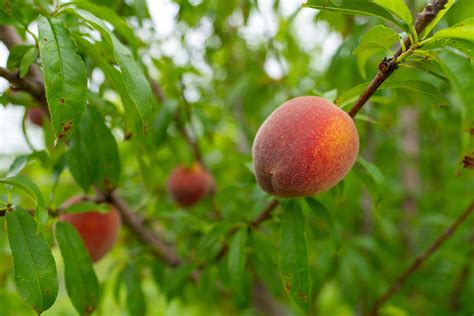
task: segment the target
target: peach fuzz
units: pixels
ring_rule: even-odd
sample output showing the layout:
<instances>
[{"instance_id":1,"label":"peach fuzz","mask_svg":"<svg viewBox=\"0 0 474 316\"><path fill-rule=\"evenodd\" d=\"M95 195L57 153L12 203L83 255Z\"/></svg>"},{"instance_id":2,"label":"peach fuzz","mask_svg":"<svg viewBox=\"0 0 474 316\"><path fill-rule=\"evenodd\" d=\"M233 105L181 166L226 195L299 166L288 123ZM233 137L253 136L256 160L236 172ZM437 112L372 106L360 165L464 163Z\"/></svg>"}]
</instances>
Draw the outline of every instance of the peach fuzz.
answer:
<instances>
[{"instance_id":1,"label":"peach fuzz","mask_svg":"<svg viewBox=\"0 0 474 316\"><path fill-rule=\"evenodd\" d=\"M359 148L359 137L354 123L350 116L332 103L324 98L312 96L304 96L292 99L279 106L263 123L256 135L252 151L253 160L257 181L263 190L273 195L284 197L310 196L330 189L343 179L355 163Z\"/></svg>"}]
</instances>

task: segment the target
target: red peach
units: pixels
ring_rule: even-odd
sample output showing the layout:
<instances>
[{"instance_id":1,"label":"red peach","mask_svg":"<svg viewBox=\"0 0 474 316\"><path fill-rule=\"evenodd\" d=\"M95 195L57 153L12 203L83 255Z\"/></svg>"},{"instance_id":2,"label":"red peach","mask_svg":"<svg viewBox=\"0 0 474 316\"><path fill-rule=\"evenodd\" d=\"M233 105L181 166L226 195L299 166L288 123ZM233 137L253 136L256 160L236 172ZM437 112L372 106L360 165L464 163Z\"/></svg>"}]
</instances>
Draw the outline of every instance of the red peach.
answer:
<instances>
[{"instance_id":1,"label":"red peach","mask_svg":"<svg viewBox=\"0 0 474 316\"><path fill-rule=\"evenodd\" d=\"M185 207L191 206L197 203L214 189L214 182L211 174L199 163L195 163L190 167L180 165L173 170L170 175L167 182L167 188L173 200L179 205Z\"/></svg>"},{"instance_id":2,"label":"red peach","mask_svg":"<svg viewBox=\"0 0 474 316\"><path fill-rule=\"evenodd\" d=\"M264 122L257 133L253 146L253 160L257 181L263 190L271 194L284 197L310 196L325 191L336 185L349 172L356 160L359 148L359 137L354 123L350 116L329 101L320 97L310 96L305 96L292 99L278 107Z\"/></svg>"},{"instance_id":3,"label":"red peach","mask_svg":"<svg viewBox=\"0 0 474 316\"><path fill-rule=\"evenodd\" d=\"M88 212L74 213L65 213L60 216L60 220L62 221L71 223L76 229L81 237L90 256L93 262L95 262L102 258L112 248L115 243L121 223L120 215L112 205L111 210L106 213L97 212L92 210ZM75 196L66 201L62 206L66 208L83 201L83 196Z\"/></svg>"}]
</instances>

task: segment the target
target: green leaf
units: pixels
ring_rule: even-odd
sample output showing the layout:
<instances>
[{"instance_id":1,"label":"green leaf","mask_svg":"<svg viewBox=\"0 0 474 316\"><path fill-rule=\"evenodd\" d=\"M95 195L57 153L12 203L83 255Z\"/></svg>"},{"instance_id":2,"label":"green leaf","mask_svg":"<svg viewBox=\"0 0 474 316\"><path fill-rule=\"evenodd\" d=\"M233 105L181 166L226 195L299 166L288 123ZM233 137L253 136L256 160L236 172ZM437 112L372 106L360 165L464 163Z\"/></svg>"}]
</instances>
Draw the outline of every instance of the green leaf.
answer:
<instances>
[{"instance_id":1,"label":"green leaf","mask_svg":"<svg viewBox=\"0 0 474 316\"><path fill-rule=\"evenodd\" d=\"M134 32L129 26L123 18L116 13L116 11L102 5L97 5L85 0L75 0L73 2L76 7L90 12L99 18L110 23L114 27L114 31L115 31L123 38L135 49L138 47L138 41L134 34Z\"/></svg>"},{"instance_id":2,"label":"green leaf","mask_svg":"<svg viewBox=\"0 0 474 316\"><path fill-rule=\"evenodd\" d=\"M394 88L401 88L413 90L424 94L429 96L437 102L439 106L446 106L448 103L448 101L435 86L426 82L419 81L415 80L406 80L396 81L389 79L381 85L378 89L379 90ZM346 107L348 105L356 100L362 92L366 89L370 82L365 82L354 87L337 97L334 101L335 104L342 108Z\"/></svg>"},{"instance_id":3,"label":"green leaf","mask_svg":"<svg viewBox=\"0 0 474 316\"><path fill-rule=\"evenodd\" d=\"M440 46L449 46L456 49L464 54L468 57L472 59L474 59L474 43L470 41L459 39L454 39L450 38L448 39L440 40L435 42Z\"/></svg>"},{"instance_id":4,"label":"green leaf","mask_svg":"<svg viewBox=\"0 0 474 316\"><path fill-rule=\"evenodd\" d=\"M404 27L405 25L403 24L391 14L388 10L381 6L373 2L366 0L342 0L338 1L318 0L310 0L302 6L304 7L308 7L317 9L333 11L342 13L347 14L355 15L359 15L376 16L386 20L392 22L397 25Z\"/></svg>"},{"instance_id":5,"label":"green leaf","mask_svg":"<svg viewBox=\"0 0 474 316\"><path fill-rule=\"evenodd\" d=\"M330 213L324 204L314 198L309 197L305 199L308 206L311 211L318 217L324 221L330 230L336 249L337 251L340 247L341 242L340 237Z\"/></svg>"},{"instance_id":6,"label":"green leaf","mask_svg":"<svg viewBox=\"0 0 474 316\"><path fill-rule=\"evenodd\" d=\"M126 298L128 310L130 315L139 316L146 314L146 303L144 294L140 285L141 281L139 272L134 264L129 264L123 271L122 277L125 284L127 294L127 298Z\"/></svg>"},{"instance_id":7,"label":"green leaf","mask_svg":"<svg viewBox=\"0 0 474 316\"><path fill-rule=\"evenodd\" d=\"M125 133L127 133L129 128L133 128L135 124L135 119L138 115L138 111L135 109L135 105L133 101L130 97L125 86L122 75L119 70L113 67L102 55L97 43L93 44L74 33L73 35L80 48L85 51L86 54L94 60L97 65L101 68L108 79L111 80L112 86L116 89L120 96L125 112L124 118L125 124Z\"/></svg>"},{"instance_id":8,"label":"green leaf","mask_svg":"<svg viewBox=\"0 0 474 316\"><path fill-rule=\"evenodd\" d=\"M17 157L16 157L12 164L11 164L7 173L7 177L9 177L16 176L26 165L28 161L29 155L21 155Z\"/></svg>"},{"instance_id":9,"label":"green leaf","mask_svg":"<svg viewBox=\"0 0 474 316\"><path fill-rule=\"evenodd\" d=\"M247 240L247 228L241 228L233 237L230 243L228 257L228 267L229 275L232 286L235 292L237 301L240 306L244 306L247 305L248 297L244 283L246 275L245 274L246 253L245 249Z\"/></svg>"},{"instance_id":10,"label":"green leaf","mask_svg":"<svg viewBox=\"0 0 474 316\"><path fill-rule=\"evenodd\" d=\"M153 129L152 127L154 141L158 144L162 143L165 137L167 129L169 125L173 119L177 109L178 103L176 100L168 100L164 102L163 106L160 111L153 123Z\"/></svg>"},{"instance_id":11,"label":"green leaf","mask_svg":"<svg viewBox=\"0 0 474 316\"><path fill-rule=\"evenodd\" d=\"M166 272L164 279L162 289L168 298L172 298L180 293L187 280L196 267L191 264L183 264L177 268Z\"/></svg>"},{"instance_id":12,"label":"green leaf","mask_svg":"<svg viewBox=\"0 0 474 316\"><path fill-rule=\"evenodd\" d=\"M434 34L432 38L437 39L451 38L465 40L470 42L474 42L474 24L471 23L474 19L470 19L459 25L449 28L443 29Z\"/></svg>"},{"instance_id":13,"label":"green leaf","mask_svg":"<svg viewBox=\"0 0 474 316\"><path fill-rule=\"evenodd\" d=\"M102 20L88 12L83 10L69 10L73 13L85 20L100 32L112 48L114 53L115 59L120 68L125 87L141 117L145 133L148 128L148 122L152 111L153 97L150 85L138 63L133 57L131 53L117 38L107 27Z\"/></svg>"},{"instance_id":14,"label":"green leaf","mask_svg":"<svg viewBox=\"0 0 474 316\"><path fill-rule=\"evenodd\" d=\"M441 93L436 87L429 83L416 80L404 80L398 81L388 80L382 84L384 89L391 88L402 88L416 91L424 94L429 96L437 102L439 106L448 106L448 101Z\"/></svg>"},{"instance_id":15,"label":"green leaf","mask_svg":"<svg viewBox=\"0 0 474 316\"><path fill-rule=\"evenodd\" d=\"M38 187L32 181L27 178L23 176L14 176L12 177L4 178L0 178L0 183L11 185L20 189L24 191L36 204L35 214L35 218L40 227L47 221L48 217L48 213L46 209L44 200L43 195Z\"/></svg>"},{"instance_id":16,"label":"green leaf","mask_svg":"<svg viewBox=\"0 0 474 316\"><path fill-rule=\"evenodd\" d=\"M7 61L7 68L11 70L15 70L19 68L20 66L21 61L24 56L33 46L27 45L15 45L10 51Z\"/></svg>"},{"instance_id":17,"label":"green leaf","mask_svg":"<svg viewBox=\"0 0 474 316\"><path fill-rule=\"evenodd\" d=\"M405 67L414 69L418 70L422 70L431 75L448 83L448 80L444 74L443 76L441 69L440 69L432 64L429 60L415 60L411 59L413 60L407 60L400 64L401 67Z\"/></svg>"},{"instance_id":18,"label":"green leaf","mask_svg":"<svg viewBox=\"0 0 474 316\"><path fill-rule=\"evenodd\" d=\"M355 120L360 121L361 121L376 125L380 123L375 119L372 117L368 116L364 114L359 114L358 112L358 114L355 118Z\"/></svg>"},{"instance_id":19,"label":"green leaf","mask_svg":"<svg viewBox=\"0 0 474 316\"><path fill-rule=\"evenodd\" d=\"M226 224L221 224L219 225L215 225L210 229L205 232L200 240L196 242L195 249L196 255L205 260L211 261L210 260L214 259L218 252L220 250L225 239L225 235L229 232L230 226ZM199 223L193 223L189 220L185 218L179 218L179 221L183 222L187 221L191 224L197 225Z\"/></svg>"},{"instance_id":20,"label":"green leaf","mask_svg":"<svg viewBox=\"0 0 474 316\"><path fill-rule=\"evenodd\" d=\"M369 82L365 82L363 83L358 85L350 89L341 95L337 97L334 101L335 104L342 108L343 108L352 102L354 102L365 89L366 89L369 84Z\"/></svg>"},{"instance_id":21,"label":"green leaf","mask_svg":"<svg viewBox=\"0 0 474 316\"><path fill-rule=\"evenodd\" d=\"M353 169L355 173L366 185L372 197L374 205L378 206L382 200L383 196L384 184L384 176L375 164L368 162L359 156Z\"/></svg>"},{"instance_id":22,"label":"green leaf","mask_svg":"<svg viewBox=\"0 0 474 316\"><path fill-rule=\"evenodd\" d=\"M94 184L103 190L111 191L117 186L120 176L121 165L116 142L114 137L97 110L90 105L80 125L72 136L70 141L66 159L70 170L77 183L86 191Z\"/></svg>"},{"instance_id":23,"label":"green leaf","mask_svg":"<svg viewBox=\"0 0 474 316\"><path fill-rule=\"evenodd\" d=\"M50 158L47 152L43 150L39 151L35 151L30 154L22 155L16 157L12 164L11 164L7 173L7 177L10 177L18 175L24 168L28 163L30 159L31 160L36 159L40 161L43 165L47 165L47 162L48 164Z\"/></svg>"},{"instance_id":24,"label":"green leaf","mask_svg":"<svg viewBox=\"0 0 474 316\"><path fill-rule=\"evenodd\" d=\"M76 229L69 222L57 222L55 233L64 262L64 268L66 288L69 298L80 315L90 315L96 309L99 297L99 283L93 268L92 262L81 238Z\"/></svg>"},{"instance_id":25,"label":"green leaf","mask_svg":"<svg viewBox=\"0 0 474 316\"><path fill-rule=\"evenodd\" d=\"M148 11L147 4L146 0L137 0L133 1L133 6L136 16L138 19L140 26L142 26L143 25L143 21L145 18L150 16Z\"/></svg>"},{"instance_id":26,"label":"green leaf","mask_svg":"<svg viewBox=\"0 0 474 316\"><path fill-rule=\"evenodd\" d=\"M45 81L45 88L51 119L56 145L62 142L71 135L78 125L84 114L86 105L87 89L87 77L84 63L76 51L76 45L70 36L62 21L58 19L54 18L39 17L38 21L39 37L39 46L40 54Z\"/></svg>"},{"instance_id":27,"label":"green leaf","mask_svg":"<svg viewBox=\"0 0 474 316\"><path fill-rule=\"evenodd\" d=\"M20 78L22 78L27 74L30 67L33 63L35 63L38 57L38 49L35 47L31 47L25 54L21 60L19 69L20 71Z\"/></svg>"},{"instance_id":28,"label":"green leaf","mask_svg":"<svg viewBox=\"0 0 474 316\"><path fill-rule=\"evenodd\" d=\"M460 151L462 154L472 151L472 138L465 131L472 125L470 119L472 111L473 97L472 92L474 88L474 84L472 80L472 62L462 61L462 58L457 60L455 59L451 59L439 58L438 56L431 54L426 55L439 66L448 79L453 90L459 102L457 102L462 118L462 122L459 126L461 133L461 145Z\"/></svg>"},{"instance_id":29,"label":"green leaf","mask_svg":"<svg viewBox=\"0 0 474 316\"><path fill-rule=\"evenodd\" d=\"M361 73L364 78L366 78L365 65L368 59L375 53L381 51L387 52L388 54L392 55L390 51L391 46L398 41L399 37L397 33L393 29L386 27L382 25L377 25L368 31L362 36L361 41L359 45L353 52L353 54L357 55L359 72Z\"/></svg>"},{"instance_id":30,"label":"green leaf","mask_svg":"<svg viewBox=\"0 0 474 316\"><path fill-rule=\"evenodd\" d=\"M404 0L373 0L373 2L383 7L402 20L406 25L408 27L407 30L411 27L412 27L412 17L411 13Z\"/></svg>"},{"instance_id":31,"label":"green leaf","mask_svg":"<svg viewBox=\"0 0 474 316\"><path fill-rule=\"evenodd\" d=\"M5 8L2 7L2 3L0 1L0 24L5 25L14 25L17 27L22 27L20 23L11 17L6 11L5 13Z\"/></svg>"},{"instance_id":32,"label":"green leaf","mask_svg":"<svg viewBox=\"0 0 474 316\"><path fill-rule=\"evenodd\" d=\"M58 292L58 282L55 261L48 244L41 234L37 234L37 225L29 213L21 208L17 208L13 211L6 213L6 221L8 236L13 258L16 285L18 290L25 301L39 314L52 306L56 299Z\"/></svg>"},{"instance_id":33,"label":"green leaf","mask_svg":"<svg viewBox=\"0 0 474 316\"><path fill-rule=\"evenodd\" d=\"M281 277L285 291L296 304L305 311L309 313L310 303L310 286L311 284L309 271L307 243L305 231L305 220L299 205L295 200L282 201L283 213L281 220L279 256L280 272Z\"/></svg>"},{"instance_id":34,"label":"green leaf","mask_svg":"<svg viewBox=\"0 0 474 316\"><path fill-rule=\"evenodd\" d=\"M443 9L440 10L436 16L424 29L418 36L420 40L424 39L428 36L431 31L443 17L452 6L455 2L457 0L448 0L446 4L444 5Z\"/></svg>"},{"instance_id":35,"label":"green leaf","mask_svg":"<svg viewBox=\"0 0 474 316\"><path fill-rule=\"evenodd\" d=\"M62 209L62 213L76 213L91 212L89 211L93 210L96 212L102 213L106 213L110 211L111 209L110 205L107 203L102 203L98 204L94 202L90 201L86 201L74 204L67 208L63 210Z\"/></svg>"}]
</instances>

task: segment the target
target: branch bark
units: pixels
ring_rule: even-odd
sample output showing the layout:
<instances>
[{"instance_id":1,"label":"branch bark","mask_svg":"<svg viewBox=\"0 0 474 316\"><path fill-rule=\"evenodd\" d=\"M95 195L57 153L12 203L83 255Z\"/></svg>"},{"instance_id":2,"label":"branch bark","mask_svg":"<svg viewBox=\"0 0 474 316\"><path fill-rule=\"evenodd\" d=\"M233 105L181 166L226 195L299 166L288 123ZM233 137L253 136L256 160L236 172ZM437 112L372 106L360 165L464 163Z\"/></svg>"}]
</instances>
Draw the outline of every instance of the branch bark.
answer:
<instances>
[{"instance_id":1,"label":"branch bark","mask_svg":"<svg viewBox=\"0 0 474 316\"><path fill-rule=\"evenodd\" d=\"M2 77L9 81L14 87L16 89L24 91L30 93L45 110L48 110L45 94L44 86L42 83L35 80L30 77L20 78L18 71L14 72L0 66L0 77Z\"/></svg>"},{"instance_id":2,"label":"branch bark","mask_svg":"<svg viewBox=\"0 0 474 316\"><path fill-rule=\"evenodd\" d=\"M277 199L273 199L261 213L250 223L251 228L256 228L263 222L270 218L274 210L278 205L279 203Z\"/></svg>"},{"instance_id":3,"label":"branch bark","mask_svg":"<svg viewBox=\"0 0 474 316\"><path fill-rule=\"evenodd\" d=\"M379 308L383 305L396 293L397 293L409 277L421 267L424 262L448 240L462 223L466 221L470 214L474 212L474 202L473 200L465 211L461 213L454 223L450 226L432 243L430 247L420 254L414 261L388 289L385 293L378 298L373 305L369 313L370 316L377 316Z\"/></svg>"},{"instance_id":4,"label":"branch bark","mask_svg":"<svg viewBox=\"0 0 474 316\"><path fill-rule=\"evenodd\" d=\"M152 252L170 266L175 267L181 264L181 261L173 247L167 244L160 238L156 232L148 228L143 225L144 222L142 218L130 208L126 202L114 192L107 197L108 201L116 207L120 214L125 224L134 234L140 241L149 246Z\"/></svg>"},{"instance_id":5,"label":"branch bark","mask_svg":"<svg viewBox=\"0 0 474 316\"><path fill-rule=\"evenodd\" d=\"M4 25L0 25L0 41L4 43L6 47L10 50L17 45L22 44L22 40L16 31L12 26ZM34 64L29 68L28 76L32 79L36 81L40 84L42 83L42 73L38 65Z\"/></svg>"},{"instance_id":6,"label":"branch bark","mask_svg":"<svg viewBox=\"0 0 474 316\"><path fill-rule=\"evenodd\" d=\"M388 59L385 58L379 65L379 71L369 85L362 94L348 113L351 117L355 117L355 116L386 79L397 69L398 65L397 59L403 52L401 47L399 47L394 56ZM448 0L433 0L427 4L421 13L419 13L415 22L415 30L419 35L426 27L437 15L441 9L443 9ZM411 41L407 38L404 42L406 49L411 48Z\"/></svg>"}]
</instances>

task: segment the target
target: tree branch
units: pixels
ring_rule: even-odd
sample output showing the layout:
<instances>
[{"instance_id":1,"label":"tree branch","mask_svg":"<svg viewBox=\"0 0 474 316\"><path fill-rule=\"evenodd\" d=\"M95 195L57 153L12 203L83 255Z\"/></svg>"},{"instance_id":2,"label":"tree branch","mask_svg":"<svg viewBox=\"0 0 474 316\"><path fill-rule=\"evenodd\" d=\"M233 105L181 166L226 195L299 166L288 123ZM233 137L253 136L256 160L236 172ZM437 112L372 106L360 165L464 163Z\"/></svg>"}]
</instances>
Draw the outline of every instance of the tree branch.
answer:
<instances>
[{"instance_id":1,"label":"tree branch","mask_svg":"<svg viewBox=\"0 0 474 316\"><path fill-rule=\"evenodd\" d=\"M270 218L273 211L278 205L279 203L277 199L273 199L261 213L249 224L253 228L257 228L261 223Z\"/></svg>"},{"instance_id":2,"label":"tree branch","mask_svg":"<svg viewBox=\"0 0 474 316\"><path fill-rule=\"evenodd\" d=\"M12 26L4 25L0 25L0 41L2 41L6 46L9 49L13 48L13 47L22 43L22 40L16 31Z\"/></svg>"},{"instance_id":3,"label":"tree branch","mask_svg":"<svg viewBox=\"0 0 474 316\"><path fill-rule=\"evenodd\" d=\"M461 306L461 302L460 302L462 294L467 282L469 279L469 275L471 271L471 266L473 261L474 253L474 248L472 248L466 256L464 264L456 278L456 279L449 296L449 306L452 312L458 311ZM474 246L474 235L472 235L470 239L470 244Z\"/></svg>"},{"instance_id":4,"label":"tree branch","mask_svg":"<svg viewBox=\"0 0 474 316\"><path fill-rule=\"evenodd\" d=\"M474 212L474 202L473 200L466 210L460 214L460 215L453 224L449 227L432 243L430 247L419 255L414 261L401 275L389 288L386 292L377 299L374 304L369 313L369 315L374 316L378 315L378 311L380 307L386 303L402 286L411 275L418 270L427 259L446 242L450 236L452 236L459 226L464 222L465 222L469 215Z\"/></svg>"},{"instance_id":5,"label":"tree branch","mask_svg":"<svg viewBox=\"0 0 474 316\"><path fill-rule=\"evenodd\" d=\"M397 59L403 52L401 46L392 58L388 59L385 58L380 64L378 73L361 95L354 105L348 113L351 117L355 117L360 110L386 79L397 69L398 65ZM415 30L419 35L426 27L437 15L441 9L443 9L448 0L432 0L423 10L421 13L419 13L415 22ZM260 222L270 218L273 210L278 203L278 201L274 200L275 205L266 209L260 214L259 218L255 220L258 226ZM404 40L406 49L411 48L411 43L408 38Z\"/></svg>"},{"instance_id":6,"label":"tree branch","mask_svg":"<svg viewBox=\"0 0 474 316\"><path fill-rule=\"evenodd\" d=\"M4 25L0 25L0 41L4 43L10 51L14 46L22 44L22 40L16 31L12 26ZM34 64L30 68L28 74L31 78L39 83L42 83L42 73L38 65Z\"/></svg>"},{"instance_id":7,"label":"tree branch","mask_svg":"<svg viewBox=\"0 0 474 316\"><path fill-rule=\"evenodd\" d=\"M159 236L152 230L144 226L142 218L132 210L129 207L125 201L114 192L107 197L108 201L116 207L120 214L125 224L136 236L139 240L148 245L154 254L165 262L170 266L175 267L181 264L181 262L174 248L163 242Z\"/></svg>"},{"instance_id":8,"label":"tree branch","mask_svg":"<svg viewBox=\"0 0 474 316\"><path fill-rule=\"evenodd\" d=\"M157 81L149 77L148 76L148 80L150 84L152 91L152 92L158 101L162 102L166 101L166 98L163 90Z\"/></svg>"},{"instance_id":9,"label":"tree branch","mask_svg":"<svg viewBox=\"0 0 474 316\"><path fill-rule=\"evenodd\" d=\"M379 71L371 82L353 106L348 113L352 117L354 117L385 80L398 68L398 61L397 59L403 52L401 47L399 47L394 56L388 59L385 58L379 65ZM419 35L426 27L437 15L441 9L443 9L448 0L433 0L429 3L428 3L421 13L419 13L415 22L415 30ZM406 49L411 48L411 41L407 38L404 42Z\"/></svg>"},{"instance_id":10,"label":"tree branch","mask_svg":"<svg viewBox=\"0 0 474 316\"><path fill-rule=\"evenodd\" d=\"M270 218L273 211L278 205L279 203L277 199L273 199L259 215L253 220L249 223L249 227L255 229L261 224L265 221ZM225 243L218 252L216 256L215 261L218 261L223 258L228 251L229 247L227 243ZM232 229L229 233L230 236L232 236L239 230L237 229Z\"/></svg>"},{"instance_id":11,"label":"tree branch","mask_svg":"<svg viewBox=\"0 0 474 316\"><path fill-rule=\"evenodd\" d=\"M43 108L47 110L48 108L46 100L45 95L44 85L42 83L35 80L30 77L19 78L18 70L14 72L0 66L0 77L2 77L9 81L14 87L16 89L24 91L30 93L39 103Z\"/></svg>"}]
</instances>

